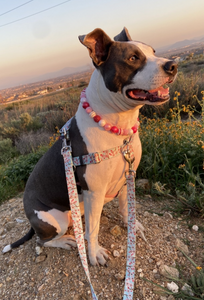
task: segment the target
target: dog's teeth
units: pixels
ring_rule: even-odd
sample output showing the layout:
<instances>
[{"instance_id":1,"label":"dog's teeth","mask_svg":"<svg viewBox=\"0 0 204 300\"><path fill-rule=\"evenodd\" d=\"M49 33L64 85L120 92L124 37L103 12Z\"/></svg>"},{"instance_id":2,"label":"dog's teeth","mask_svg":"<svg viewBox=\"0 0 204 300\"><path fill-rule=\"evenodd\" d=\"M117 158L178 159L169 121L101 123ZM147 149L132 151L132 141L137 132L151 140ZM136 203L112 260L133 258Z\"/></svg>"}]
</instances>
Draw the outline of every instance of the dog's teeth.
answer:
<instances>
[{"instance_id":1,"label":"dog's teeth","mask_svg":"<svg viewBox=\"0 0 204 300\"><path fill-rule=\"evenodd\" d=\"M158 93L157 91L158 95L159 98L161 95L161 93L158 89Z\"/></svg>"}]
</instances>

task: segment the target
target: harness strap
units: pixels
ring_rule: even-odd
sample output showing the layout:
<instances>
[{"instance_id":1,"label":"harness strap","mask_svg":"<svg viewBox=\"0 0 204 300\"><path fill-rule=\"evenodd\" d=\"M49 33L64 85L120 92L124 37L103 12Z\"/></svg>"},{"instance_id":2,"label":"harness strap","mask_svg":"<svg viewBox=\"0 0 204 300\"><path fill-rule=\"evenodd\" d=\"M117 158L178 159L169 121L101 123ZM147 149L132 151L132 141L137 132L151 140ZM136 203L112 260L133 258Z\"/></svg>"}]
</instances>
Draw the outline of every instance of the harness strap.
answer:
<instances>
[{"instance_id":1,"label":"harness strap","mask_svg":"<svg viewBox=\"0 0 204 300\"><path fill-rule=\"evenodd\" d=\"M104 160L106 160L116 156L121 153L121 150L123 146L119 146L111 149L106 150L101 152L96 152L85 155L80 156L76 157L73 157L73 162L74 166L77 166L91 164L97 164Z\"/></svg>"}]
</instances>

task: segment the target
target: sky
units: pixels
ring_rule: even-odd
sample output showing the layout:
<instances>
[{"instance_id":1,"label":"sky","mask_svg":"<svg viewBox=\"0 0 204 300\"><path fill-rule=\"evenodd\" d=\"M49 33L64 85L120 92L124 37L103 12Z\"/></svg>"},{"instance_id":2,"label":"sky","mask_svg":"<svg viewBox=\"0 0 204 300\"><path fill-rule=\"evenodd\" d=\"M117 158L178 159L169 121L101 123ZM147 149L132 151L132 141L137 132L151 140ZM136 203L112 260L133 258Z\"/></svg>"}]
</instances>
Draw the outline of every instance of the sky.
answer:
<instances>
[{"instance_id":1,"label":"sky","mask_svg":"<svg viewBox=\"0 0 204 300\"><path fill-rule=\"evenodd\" d=\"M101 28L112 38L118 34L125 26L128 30L133 40L141 41L150 45L156 49L163 46L169 45L181 40L204 36L204 0L173 0L169 1L159 0L54 0L0 0L0 89L2 89L23 84L29 80L43 74L60 70L66 67L74 67L83 66L91 63L87 50L78 40L79 35L86 34L97 28Z\"/></svg>"}]
</instances>

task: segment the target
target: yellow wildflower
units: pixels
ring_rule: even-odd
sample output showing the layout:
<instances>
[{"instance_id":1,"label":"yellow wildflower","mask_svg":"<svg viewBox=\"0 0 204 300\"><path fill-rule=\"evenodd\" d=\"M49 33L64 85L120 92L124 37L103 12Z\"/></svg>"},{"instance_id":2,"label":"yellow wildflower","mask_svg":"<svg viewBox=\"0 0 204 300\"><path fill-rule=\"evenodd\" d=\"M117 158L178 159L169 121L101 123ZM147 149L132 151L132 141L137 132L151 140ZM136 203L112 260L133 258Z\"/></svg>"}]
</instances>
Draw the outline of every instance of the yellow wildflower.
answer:
<instances>
[{"instance_id":1,"label":"yellow wildflower","mask_svg":"<svg viewBox=\"0 0 204 300\"><path fill-rule=\"evenodd\" d=\"M198 270L202 270L202 267L198 266L195 268Z\"/></svg>"}]
</instances>

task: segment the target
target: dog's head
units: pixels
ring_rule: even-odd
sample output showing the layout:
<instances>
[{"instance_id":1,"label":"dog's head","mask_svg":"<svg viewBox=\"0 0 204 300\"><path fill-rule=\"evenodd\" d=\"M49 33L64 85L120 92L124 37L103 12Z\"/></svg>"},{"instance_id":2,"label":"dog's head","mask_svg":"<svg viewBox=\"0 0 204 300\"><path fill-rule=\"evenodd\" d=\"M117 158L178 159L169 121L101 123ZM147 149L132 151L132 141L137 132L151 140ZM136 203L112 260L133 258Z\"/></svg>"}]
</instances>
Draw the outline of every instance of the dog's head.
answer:
<instances>
[{"instance_id":1,"label":"dog's head","mask_svg":"<svg viewBox=\"0 0 204 300\"><path fill-rule=\"evenodd\" d=\"M96 29L87 35L79 36L80 42L88 48L90 56L92 59L94 66L100 71L107 89L116 93L118 92L123 94L123 96L134 101L136 105L141 104L159 104L163 103L169 99L169 88L163 86L174 81L177 73L177 65L174 61L155 56L155 52L153 48L143 43L132 40L126 28L124 28L121 33L114 38L114 42L102 29Z\"/></svg>"}]
</instances>

